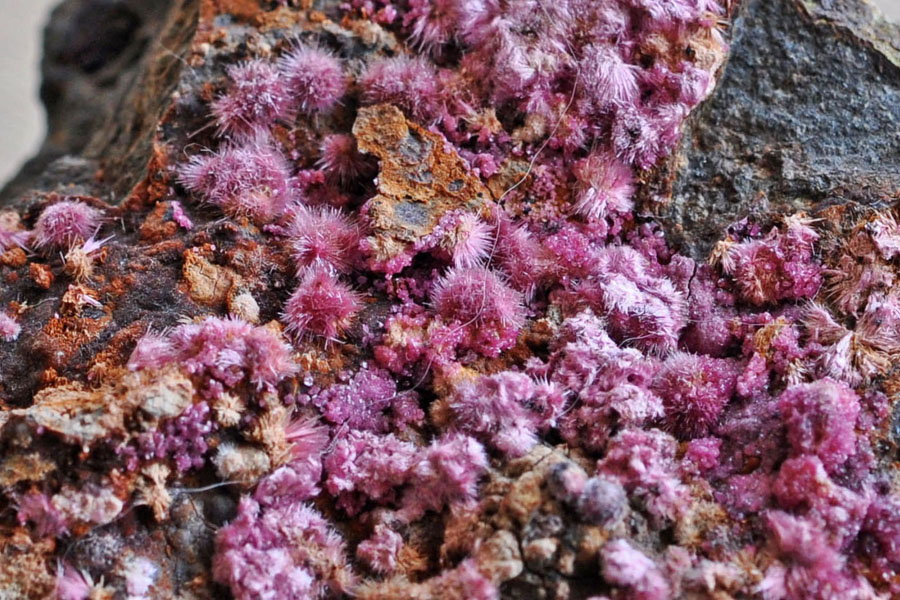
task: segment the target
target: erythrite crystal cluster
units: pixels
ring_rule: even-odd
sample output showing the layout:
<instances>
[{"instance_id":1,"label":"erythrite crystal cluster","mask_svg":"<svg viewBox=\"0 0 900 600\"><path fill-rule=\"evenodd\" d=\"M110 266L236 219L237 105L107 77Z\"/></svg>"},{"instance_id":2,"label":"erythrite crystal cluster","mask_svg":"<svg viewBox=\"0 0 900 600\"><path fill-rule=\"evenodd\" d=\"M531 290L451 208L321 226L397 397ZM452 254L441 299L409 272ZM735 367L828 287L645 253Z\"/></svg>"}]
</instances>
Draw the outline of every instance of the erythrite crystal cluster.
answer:
<instances>
[{"instance_id":1,"label":"erythrite crystal cluster","mask_svg":"<svg viewBox=\"0 0 900 600\"><path fill-rule=\"evenodd\" d=\"M885 439L892 422L893 364L900 354L900 297L893 287L900 250L900 227L892 214L751 216L725 229L705 263L668 244L658 212L667 200L659 191L686 118L713 90L726 58L734 5L713 0L349 0L345 2L201 2L199 25L156 135L147 177L119 207L82 193L41 193L26 211L0 213L0 275L9 283L28 282L25 296L1 295L0 345L31 360L31 378L0 386L0 597L177 598L417 600L751 598L778 600L887 598L900 596L900 483Z\"/></svg>"}]
</instances>

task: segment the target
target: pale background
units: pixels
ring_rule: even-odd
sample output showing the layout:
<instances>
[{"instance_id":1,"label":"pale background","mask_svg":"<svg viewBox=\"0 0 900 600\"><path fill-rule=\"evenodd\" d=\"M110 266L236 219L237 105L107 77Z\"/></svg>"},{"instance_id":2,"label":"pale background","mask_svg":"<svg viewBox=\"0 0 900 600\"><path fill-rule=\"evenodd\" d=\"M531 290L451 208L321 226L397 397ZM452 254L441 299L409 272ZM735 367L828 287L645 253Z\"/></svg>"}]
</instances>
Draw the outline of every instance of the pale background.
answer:
<instances>
[{"instance_id":1,"label":"pale background","mask_svg":"<svg viewBox=\"0 0 900 600\"><path fill-rule=\"evenodd\" d=\"M22 162L36 151L44 134L44 119L43 110L38 100L39 74L42 29L49 11L60 0L0 0L0 186L18 170ZM873 0L892 19L900 21L900 0Z\"/></svg>"}]
</instances>

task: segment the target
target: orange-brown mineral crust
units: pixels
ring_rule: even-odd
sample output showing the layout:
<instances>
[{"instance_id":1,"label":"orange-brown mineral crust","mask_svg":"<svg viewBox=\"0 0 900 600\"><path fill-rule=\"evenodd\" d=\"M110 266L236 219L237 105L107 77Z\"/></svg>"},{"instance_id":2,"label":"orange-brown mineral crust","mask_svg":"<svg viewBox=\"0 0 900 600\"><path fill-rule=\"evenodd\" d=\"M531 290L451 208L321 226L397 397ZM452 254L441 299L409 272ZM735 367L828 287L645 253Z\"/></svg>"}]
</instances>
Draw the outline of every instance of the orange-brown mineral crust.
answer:
<instances>
[{"instance_id":1,"label":"orange-brown mineral crust","mask_svg":"<svg viewBox=\"0 0 900 600\"><path fill-rule=\"evenodd\" d=\"M398 108L392 105L382 104L360 109L352 130L361 151L376 156L381 163L378 178L378 195L369 200L368 208L373 244L383 252L380 257L386 259L403 251L407 245L420 240L431 232L442 216L453 210L460 209L488 216L491 204L490 193L477 177L473 176L453 148L441 137L408 120Z\"/></svg>"}]
</instances>

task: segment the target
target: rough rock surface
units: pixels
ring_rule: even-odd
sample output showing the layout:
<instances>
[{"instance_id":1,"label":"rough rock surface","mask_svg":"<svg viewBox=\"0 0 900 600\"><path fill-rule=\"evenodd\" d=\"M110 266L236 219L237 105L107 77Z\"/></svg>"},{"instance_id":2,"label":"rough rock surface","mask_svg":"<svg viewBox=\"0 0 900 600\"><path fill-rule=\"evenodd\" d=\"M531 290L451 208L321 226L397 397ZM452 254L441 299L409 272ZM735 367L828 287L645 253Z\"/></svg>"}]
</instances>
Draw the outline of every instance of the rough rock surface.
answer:
<instances>
[{"instance_id":1,"label":"rough rock surface","mask_svg":"<svg viewBox=\"0 0 900 600\"><path fill-rule=\"evenodd\" d=\"M748 214L785 214L802 210L810 212L849 202L878 206L890 202L900 188L900 138L895 134L900 126L900 39L897 25L882 21L878 27L870 6L860 3L807 3L778 1L747 2L735 20L730 59L715 94L688 120L682 142L675 156L676 172L671 199L662 215L675 239L683 241L694 257L703 259L726 226Z\"/></svg>"},{"instance_id":2,"label":"rough rock surface","mask_svg":"<svg viewBox=\"0 0 900 600\"><path fill-rule=\"evenodd\" d=\"M898 476L900 296L893 288L900 269L900 32L858 1L480 0L64 0L47 26L43 71L50 132L38 155L0 193L0 598L282 598L439 599L890 598L900 596L900 480Z\"/></svg>"}]
</instances>

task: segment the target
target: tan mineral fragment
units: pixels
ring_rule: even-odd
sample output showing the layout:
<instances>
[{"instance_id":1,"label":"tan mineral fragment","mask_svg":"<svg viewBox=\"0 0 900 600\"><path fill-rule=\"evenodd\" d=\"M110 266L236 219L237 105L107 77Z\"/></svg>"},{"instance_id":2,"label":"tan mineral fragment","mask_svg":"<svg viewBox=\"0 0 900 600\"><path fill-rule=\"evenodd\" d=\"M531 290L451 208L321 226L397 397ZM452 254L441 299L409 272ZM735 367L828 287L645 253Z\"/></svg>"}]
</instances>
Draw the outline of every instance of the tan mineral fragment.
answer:
<instances>
[{"instance_id":1,"label":"tan mineral fragment","mask_svg":"<svg viewBox=\"0 0 900 600\"><path fill-rule=\"evenodd\" d=\"M110 435L126 432L126 423L133 417L138 416L145 429L154 429L159 420L177 416L193 402L193 387L189 379L174 368L159 371L125 372L120 379L109 382L96 389L90 388L78 383L68 383L43 389L35 394L34 404L29 408L10 411L11 416L24 418L27 423L59 435L69 442L87 446Z\"/></svg>"},{"instance_id":2,"label":"tan mineral fragment","mask_svg":"<svg viewBox=\"0 0 900 600\"><path fill-rule=\"evenodd\" d=\"M442 216L453 210L462 209L488 216L491 192L468 169L465 163L443 138L408 120L397 107L387 104L361 108L352 129L360 151L376 156L380 162L380 172L378 178L378 194L368 202L367 207L372 236L370 242L382 261L398 255L409 245L429 234Z\"/></svg>"}]
</instances>

